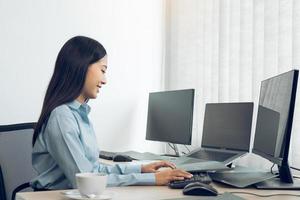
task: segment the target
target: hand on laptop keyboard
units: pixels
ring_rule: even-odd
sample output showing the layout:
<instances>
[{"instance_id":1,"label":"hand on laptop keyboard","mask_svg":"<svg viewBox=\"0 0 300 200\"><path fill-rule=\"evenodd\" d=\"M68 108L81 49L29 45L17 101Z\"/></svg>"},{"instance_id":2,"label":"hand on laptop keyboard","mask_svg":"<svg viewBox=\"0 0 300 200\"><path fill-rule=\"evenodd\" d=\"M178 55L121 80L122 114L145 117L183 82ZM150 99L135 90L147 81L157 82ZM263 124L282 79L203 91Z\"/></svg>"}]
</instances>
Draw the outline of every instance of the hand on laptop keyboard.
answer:
<instances>
[{"instance_id":1,"label":"hand on laptop keyboard","mask_svg":"<svg viewBox=\"0 0 300 200\"><path fill-rule=\"evenodd\" d=\"M196 173L194 171L192 178L188 179L173 181L172 180L169 184L169 187L173 189L180 189L184 188L187 184L195 182L201 182L206 184L210 184L212 181L212 180L208 174L209 173L204 172Z\"/></svg>"}]
</instances>

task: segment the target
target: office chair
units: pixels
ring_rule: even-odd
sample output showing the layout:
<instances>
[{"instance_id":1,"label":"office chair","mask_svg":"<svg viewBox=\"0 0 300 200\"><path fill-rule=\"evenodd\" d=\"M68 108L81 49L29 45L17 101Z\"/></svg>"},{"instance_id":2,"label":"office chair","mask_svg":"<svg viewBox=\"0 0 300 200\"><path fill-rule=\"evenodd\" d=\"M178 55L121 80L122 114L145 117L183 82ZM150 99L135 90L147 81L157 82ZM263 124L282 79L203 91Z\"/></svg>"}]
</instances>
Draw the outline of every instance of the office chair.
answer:
<instances>
[{"instance_id":1,"label":"office chair","mask_svg":"<svg viewBox=\"0 0 300 200\"><path fill-rule=\"evenodd\" d=\"M32 151L32 139L34 127L36 123L20 123L22 124L4 125L0 125L0 199L7 200L11 199L14 200L16 193L26 188L30 187L29 182L32 178L36 176L36 173L32 167L31 155Z\"/></svg>"}]
</instances>

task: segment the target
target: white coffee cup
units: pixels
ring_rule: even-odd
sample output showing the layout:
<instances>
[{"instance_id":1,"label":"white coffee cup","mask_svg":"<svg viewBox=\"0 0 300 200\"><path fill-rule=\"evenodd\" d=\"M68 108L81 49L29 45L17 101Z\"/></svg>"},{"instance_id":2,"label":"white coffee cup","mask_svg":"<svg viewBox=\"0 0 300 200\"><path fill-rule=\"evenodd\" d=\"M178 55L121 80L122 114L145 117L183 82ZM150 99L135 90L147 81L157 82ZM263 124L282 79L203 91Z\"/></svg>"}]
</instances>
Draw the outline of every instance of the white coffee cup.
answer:
<instances>
[{"instance_id":1,"label":"white coffee cup","mask_svg":"<svg viewBox=\"0 0 300 200\"><path fill-rule=\"evenodd\" d=\"M86 196L98 196L102 194L105 189L107 185L107 174L101 173L77 173L76 175L76 179L77 187L81 195Z\"/></svg>"}]
</instances>

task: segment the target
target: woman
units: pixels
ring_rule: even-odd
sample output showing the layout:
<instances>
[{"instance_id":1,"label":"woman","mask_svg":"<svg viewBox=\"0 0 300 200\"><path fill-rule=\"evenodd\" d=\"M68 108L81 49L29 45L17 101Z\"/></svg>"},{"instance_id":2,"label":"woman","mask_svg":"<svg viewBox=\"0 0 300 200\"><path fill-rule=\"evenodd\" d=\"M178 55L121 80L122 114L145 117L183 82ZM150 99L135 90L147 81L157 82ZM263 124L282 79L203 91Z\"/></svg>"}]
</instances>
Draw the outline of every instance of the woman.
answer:
<instances>
[{"instance_id":1,"label":"woman","mask_svg":"<svg viewBox=\"0 0 300 200\"><path fill-rule=\"evenodd\" d=\"M96 138L92 125L88 117L91 108L87 105L88 99L95 99L101 87L106 84L107 58L106 51L100 43L90 38L81 36L77 36L66 42L60 51L55 64L55 68L46 93L41 113L34 132L33 143L32 163L39 176L31 181L31 185L35 190L76 188L75 174L81 172L103 172L108 174L108 186L133 185L164 185L173 180L180 180L185 178L189 178L193 175L175 168L173 164L165 161L152 163L145 165L122 165L108 166L100 163L98 160L99 151L97 147ZM160 167L169 167L173 169L157 171Z\"/></svg>"}]
</instances>

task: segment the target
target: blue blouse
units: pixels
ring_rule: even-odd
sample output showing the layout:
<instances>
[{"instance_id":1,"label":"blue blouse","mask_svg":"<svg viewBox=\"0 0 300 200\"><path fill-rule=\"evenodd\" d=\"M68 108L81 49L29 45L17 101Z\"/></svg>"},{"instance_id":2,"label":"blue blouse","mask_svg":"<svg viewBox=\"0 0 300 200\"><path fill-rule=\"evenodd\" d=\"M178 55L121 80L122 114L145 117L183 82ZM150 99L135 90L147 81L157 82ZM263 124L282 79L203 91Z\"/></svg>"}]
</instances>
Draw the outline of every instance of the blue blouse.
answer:
<instances>
[{"instance_id":1,"label":"blue blouse","mask_svg":"<svg viewBox=\"0 0 300 200\"><path fill-rule=\"evenodd\" d=\"M72 102L59 106L52 111L46 126L43 126L42 130L37 139L33 148L32 157L32 165L39 175L31 181L31 186L35 188L58 189L76 188L75 174L81 172L102 172L108 174L108 186L141 185L155 185L155 177L153 173L141 173L141 165L127 164L118 164L111 166L100 163L98 158L99 151L95 134L92 124L87 116L91 109L86 103L82 104L75 100Z\"/></svg>"}]
</instances>

